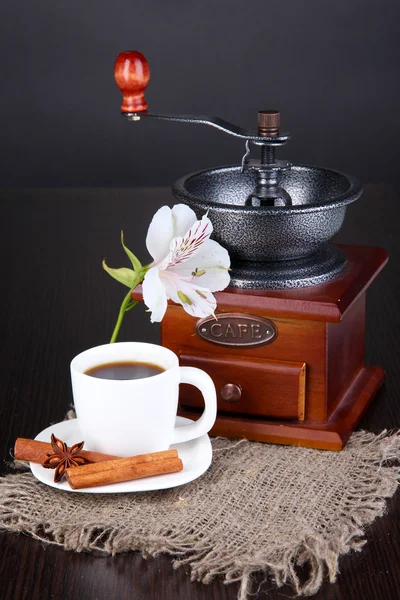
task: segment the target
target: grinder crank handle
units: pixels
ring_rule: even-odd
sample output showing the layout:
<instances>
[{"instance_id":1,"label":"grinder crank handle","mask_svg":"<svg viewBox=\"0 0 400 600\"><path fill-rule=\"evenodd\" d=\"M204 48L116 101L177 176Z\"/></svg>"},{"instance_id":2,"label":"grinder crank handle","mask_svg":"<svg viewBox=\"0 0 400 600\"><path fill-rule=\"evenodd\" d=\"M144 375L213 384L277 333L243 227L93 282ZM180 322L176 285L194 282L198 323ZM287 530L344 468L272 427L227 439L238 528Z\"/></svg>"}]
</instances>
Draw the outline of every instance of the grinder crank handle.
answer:
<instances>
[{"instance_id":1,"label":"grinder crank handle","mask_svg":"<svg viewBox=\"0 0 400 600\"><path fill-rule=\"evenodd\" d=\"M121 109L122 114L131 120L139 120L143 117L177 122L202 124L211 126L236 137L250 141L257 145L266 145L277 146L285 144L290 136L286 133L280 133L271 136L261 135L257 132L249 132L236 125L217 117L182 115L167 115L151 113L147 111L148 106L144 93L150 79L150 72L148 63L145 57L139 51L126 51L119 54L115 62L114 69L115 80L122 94L123 98Z\"/></svg>"}]
</instances>

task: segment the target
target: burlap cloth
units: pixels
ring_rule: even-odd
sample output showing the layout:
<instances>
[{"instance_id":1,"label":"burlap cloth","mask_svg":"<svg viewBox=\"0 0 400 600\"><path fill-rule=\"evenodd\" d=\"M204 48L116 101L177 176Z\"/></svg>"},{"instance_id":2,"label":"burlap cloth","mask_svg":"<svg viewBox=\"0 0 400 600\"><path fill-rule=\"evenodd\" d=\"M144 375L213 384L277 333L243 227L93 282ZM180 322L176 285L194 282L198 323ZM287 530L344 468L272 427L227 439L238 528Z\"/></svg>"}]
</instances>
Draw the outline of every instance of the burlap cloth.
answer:
<instances>
[{"instance_id":1,"label":"burlap cloth","mask_svg":"<svg viewBox=\"0 0 400 600\"><path fill-rule=\"evenodd\" d=\"M216 576L223 576L226 582L241 581L239 597L244 600L251 591L251 575L260 571L278 586L291 582L297 594L311 595L318 590L326 576L333 583L338 572L338 556L362 547L365 527L385 511L385 500L394 494L399 480L400 436L359 432L354 434L345 449L340 453L229 440L218 438L213 440L213 464L204 475L192 483L173 489L154 492L108 495L75 494L55 490L40 483L27 471L10 474L0 480L0 529L28 532L34 537L78 552L98 549L112 554L133 550L147 554L170 553L174 558L174 565L190 564L193 579L206 583ZM308 580L302 583L298 571L307 564Z\"/></svg>"}]
</instances>

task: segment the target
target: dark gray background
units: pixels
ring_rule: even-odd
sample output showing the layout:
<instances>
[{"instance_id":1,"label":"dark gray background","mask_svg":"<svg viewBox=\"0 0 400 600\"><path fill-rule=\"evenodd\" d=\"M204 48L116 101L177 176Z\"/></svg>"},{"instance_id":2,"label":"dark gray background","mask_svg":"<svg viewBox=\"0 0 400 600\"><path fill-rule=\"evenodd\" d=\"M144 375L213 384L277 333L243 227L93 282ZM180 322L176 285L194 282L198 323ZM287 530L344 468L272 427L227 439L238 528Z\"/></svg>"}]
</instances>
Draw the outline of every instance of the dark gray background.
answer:
<instances>
[{"instance_id":1,"label":"dark gray background","mask_svg":"<svg viewBox=\"0 0 400 600\"><path fill-rule=\"evenodd\" d=\"M240 162L244 143L211 129L199 126L155 122L129 123L119 116L120 94L113 81L113 63L120 50L140 49L149 59L152 75L147 94L151 111L217 115L248 128L254 127L257 109L272 107L281 109L283 129L292 132L292 140L278 155L302 164L317 164L346 171L365 181L396 183L399 127L399 0L312 0L192 1L56 0L1 2L0 19L1 110L0 115L0 186L84 186L169 185L182 174L215 165Z\"/></svg>"}]
</instances>

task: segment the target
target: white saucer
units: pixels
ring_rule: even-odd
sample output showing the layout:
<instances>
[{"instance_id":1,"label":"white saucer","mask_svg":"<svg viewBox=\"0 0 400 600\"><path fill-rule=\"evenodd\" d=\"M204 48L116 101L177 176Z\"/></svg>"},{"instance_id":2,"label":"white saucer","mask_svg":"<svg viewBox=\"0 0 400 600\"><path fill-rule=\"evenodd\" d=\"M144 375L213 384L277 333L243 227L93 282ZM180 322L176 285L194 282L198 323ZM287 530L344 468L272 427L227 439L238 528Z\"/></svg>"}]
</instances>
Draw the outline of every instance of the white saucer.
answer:
<instances>
[{"instance_id":1,"label":"white saucer","mask_svg":"<svg viewBox=\"0 0 400 600\"><path fill-rule=\"evenodd\" d=\"M54 470L44 468L39 464L30 462L30 467L33 474L40 482L55 488L71 492L92 493L115 493L138 492L166 489L182 485L194 480L203 474L211 464L212 456L212 450L210 438L206 435L191 441L171 446L171 448L176 448L183 463L183 468L182 472L155 476L142 479L77 490L72 490L64 479L61 483L54 483ZM70 446L83 440L79 427L77 419L73 419L58 423L47 428L37 435L35 440L49 442L52 433ZM192 423L190 419L177 416L176 427Z\"/></svg>"}]
</instances>

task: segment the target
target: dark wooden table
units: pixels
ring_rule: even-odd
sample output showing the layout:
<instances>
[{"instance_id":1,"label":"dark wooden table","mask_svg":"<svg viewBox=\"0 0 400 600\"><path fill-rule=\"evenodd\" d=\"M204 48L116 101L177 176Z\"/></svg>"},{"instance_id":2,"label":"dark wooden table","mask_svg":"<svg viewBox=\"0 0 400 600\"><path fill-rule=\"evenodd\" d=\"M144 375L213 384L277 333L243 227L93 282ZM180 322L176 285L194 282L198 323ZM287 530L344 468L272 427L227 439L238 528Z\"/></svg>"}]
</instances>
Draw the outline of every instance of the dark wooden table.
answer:
<instances>
[{"instance_id":1,"label":"dark wooden table","mask_svg":"<svg viewBox=\"0 0 400 600\"><path fill-rule=\"evenodd\" d=\"M83 349L108 341L125 290L102 271L101 261L104 256L111 266L126 266L125 257L119 245L120 230L124 229L127 245L144 260L147 256L144 242L148 224L157 207L173 202L168 189L120 189L6 190L1 192L1 326L0 444L1 472L6 472L10 449L18 436L33 437L49 424L62 420L71 402L68 362ZM113 558L66 552L61 548L41 543L25 535L2 533L0 537L0 599L99 599L172 600L205 599L224 600L237 598L237 584L226 586L219 579L207 586L190 580L189 570L182 568L174 571L168 556L144 560L139 553L122 554ZM363 198L350 207L338 241L385 247L390 257L389 263L368 292L366 349L369 362L381 365L387 372L386 383L363 419L361 426L372 431L400 427L400 348L399 339L400 305L399 266L400 261L399 212L398 202L390 187L382 185L367 186ZM341 558L339 580L333 585L326 583L315 597L321 600L398 600L400 593L400 496L398 492L388 503L388 514L374 522L367 532L368 544L359 552ZM120 338L158 342L159 330L139 307L127 315ZM257 597L286 598L294 595L289 587L276 591L271 583L265 583Z\"/></svg>"}]
</instances>

